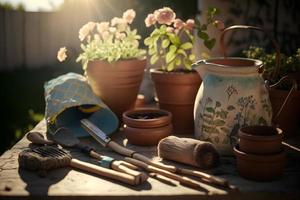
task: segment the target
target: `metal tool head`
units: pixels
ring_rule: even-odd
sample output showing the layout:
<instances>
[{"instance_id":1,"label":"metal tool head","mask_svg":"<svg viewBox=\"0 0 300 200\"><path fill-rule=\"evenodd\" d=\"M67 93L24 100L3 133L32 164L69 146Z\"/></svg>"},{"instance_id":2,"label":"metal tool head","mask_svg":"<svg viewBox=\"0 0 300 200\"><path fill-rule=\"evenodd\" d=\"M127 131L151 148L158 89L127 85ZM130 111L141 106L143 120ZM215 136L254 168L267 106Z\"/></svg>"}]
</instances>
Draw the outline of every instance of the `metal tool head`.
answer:
<instances>
[{"instance_id":1,"label":"metal tool head","mask_svg":"<svg viewBox=\"0 0 300 200\"><path fill-rule=\"evenodd\" d=\"M105 147L110 141L110 138L101 130L90 121L87 119L82 119L81 122L82 127L95 139L102 145Z\"/></svg>"}]
</instances>

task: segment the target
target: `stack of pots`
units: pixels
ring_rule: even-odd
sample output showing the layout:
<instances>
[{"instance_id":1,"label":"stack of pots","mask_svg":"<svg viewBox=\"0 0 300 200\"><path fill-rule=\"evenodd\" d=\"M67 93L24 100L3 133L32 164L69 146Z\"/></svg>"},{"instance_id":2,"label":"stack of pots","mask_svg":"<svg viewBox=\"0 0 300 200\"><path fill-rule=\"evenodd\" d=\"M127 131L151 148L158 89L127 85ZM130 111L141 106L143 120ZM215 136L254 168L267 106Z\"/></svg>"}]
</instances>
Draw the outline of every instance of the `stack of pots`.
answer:
<instances>
[{"instance_id":1,"label":"stack of pots","mask_svg":"<svg viewBox=\"0 0 300 200\"><path fill-rule=\"evenodd\" d=\"M270 181L274 180L278 178L282 175L284 167L285 159L285 152L283 148L282 143L283 134L281 129L270 126L247 126L239 129L239 144L234 148L234 152L237 158L237 165L238 171L240 175L246 178L257 181Z\"/></svg>"}]
</instances>

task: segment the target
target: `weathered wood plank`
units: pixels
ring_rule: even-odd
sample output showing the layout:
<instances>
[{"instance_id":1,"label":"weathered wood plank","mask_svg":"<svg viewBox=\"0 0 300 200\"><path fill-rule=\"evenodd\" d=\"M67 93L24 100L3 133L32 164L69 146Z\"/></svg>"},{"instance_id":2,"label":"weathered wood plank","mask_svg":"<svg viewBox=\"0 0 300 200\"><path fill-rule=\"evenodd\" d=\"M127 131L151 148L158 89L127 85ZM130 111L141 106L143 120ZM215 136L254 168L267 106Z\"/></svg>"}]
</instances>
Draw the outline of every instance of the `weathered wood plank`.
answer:
<instances>
[{"instance_id":1,"label":"weathered wood plank","mask_svg":"<svg viewBox=\"0 0 300 200\"><path fill-rule=\"evenodd\" d=\"M210 191L209 193L199 190L192 189L178 184L177 182L167 179L168 184L149 177L148 182L136 187L124 184L80 171L67 168L50 171L46 178L39 177L36 172L31 172L18 168L18 153L29 146L30 142L25 137L14 146L14 147L3 154L0 159L0 199L24 199L29 198L62 199L67 196L70 199L168 199L234 199L238 198L249 199L264 199L268 198L277 199L299 199L300 195L299 191L300 185L300 171L299 154L289 154L287 166L283 177L279 180L266 183L261 183L247 180L240 177L237 172L235 165L235 161L233 157L223 157L221 165L210 172L225 178L240 188L240 193L229 192L221 188L214 187L203 183L203 187ZM160 160L156 155L156 147L139 147L129 144L123 137L121 133L117 133L112 137L118 143L140 152L154 160ZM110 150L102 147L91 138L85 138L83 142L93 146L96 150L105 155L112 156L118 159L123 158ZM96 164L96 161L73 149L71 152L72 156L78 159L91 162ZM43 121L34 128L41 132L45 132L45 122ZM182 167L188 167L184 165L175 164ZM174 164L173 162L164 162Z\"/></svg>"}]
</instances>

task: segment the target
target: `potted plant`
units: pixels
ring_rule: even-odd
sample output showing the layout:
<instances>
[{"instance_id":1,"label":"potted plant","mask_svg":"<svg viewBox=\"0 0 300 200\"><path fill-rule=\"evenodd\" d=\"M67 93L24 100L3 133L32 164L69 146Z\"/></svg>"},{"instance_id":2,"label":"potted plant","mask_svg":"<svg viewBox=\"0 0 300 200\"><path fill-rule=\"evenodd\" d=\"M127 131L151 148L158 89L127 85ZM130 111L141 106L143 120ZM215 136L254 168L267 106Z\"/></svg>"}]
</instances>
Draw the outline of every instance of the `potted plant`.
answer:
<instances>
[{"instance_id":1,"label":"potted plant","mask_svg":"<svg viewBox=\"0 0 300 200\"><path fill-rule=\"evenodd\" d=\"M208 34L206 33L208 26L213 25L224 28L224 24L219 21L214 20L215 15L219 13L216 8L210 8L207 13L207 20L206 24L200 24L200 22L189 19L185 22L177 17L172 8L165 7L155 11L147 16L145 20L146 27L154 26L155 27L150 36L143 41L148 48L148 53L150 57L150 65L158 64L160 68L151 69L151 77L154 82L159 103L160 108L170 111L173 117L172 121L174 128L174 132L177 134L193 134L194 127L193 123L193 111L195 98L201 82L200 77L197 72L192 69L191 65L195 60L195 56L192 52L195 40L193 33L196 29L199 37L204 40L204 45L211 50L215 43L215 38L209 38Z\"/></svg>"},{"instance_id":2,"label":"potted plant","mask_svg":"<svg viewBox=\"0 0 300 200\"><path fill-rule=\"evenodd\" d=\"M81 46L82 51L79 55L76 61L81 62L86 75L94 93L102 99L121 120L122 113L130 108L134 105L136 99L140 84L142 80L146 63L146 59L145 55L146 51L139 48L139 41L141 38L137 33L137 29L131 30L130 25L134 19L136 14L134 10L130 9L123 13L122 18L115 17L109 22L102 22L98 23L94 22L89 22L83 26L79 31L79 38L82 43ZM58 53L58 60L63 61L66 57L66 48L62 47Z\"/></svg>"},{"instance_id":3,"label":"potted plant","mask_svg":"<svg viewBox=\"0 0 300 200\"><path fill-rule=\"evenodd\" d=\"M278 70L274 72L276 64L276 58L275 53L267 54L263 48L251 46L248 50L244 51L244 53L247 57L262 60L264 64L264 68L263 75L266 80L269 80L271 85L277 82L284 77L287 77L282 83L275 87L273 87L269 90L271 103L272 104L273 114L275 114L278 112L286 98L292 86L290 80L296 80L298 86L300 82L300 47L294 55L289 56L282 54L280 56L280 66ZM283 131L284 136L291 136L296 134L299 129L300 105L300 91L298 90L292 92L290 97L279 116L277 122L279 126Z\"/></svg>"}]
</instances>

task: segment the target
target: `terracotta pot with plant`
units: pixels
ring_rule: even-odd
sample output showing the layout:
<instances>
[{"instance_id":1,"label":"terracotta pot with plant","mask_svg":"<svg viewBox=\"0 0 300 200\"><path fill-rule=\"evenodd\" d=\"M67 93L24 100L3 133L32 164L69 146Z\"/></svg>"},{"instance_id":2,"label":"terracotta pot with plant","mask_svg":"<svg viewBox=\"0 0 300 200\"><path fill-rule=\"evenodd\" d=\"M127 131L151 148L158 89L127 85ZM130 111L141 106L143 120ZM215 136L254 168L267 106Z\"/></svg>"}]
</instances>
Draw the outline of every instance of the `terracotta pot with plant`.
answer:
<instances>
[{"instance_id":1,"label":"terracotta pot with plant","mask_svg":"<svg viewBox=\"0 0 300 200\"><path fill-rule=\"evenodd\" d=\"M204 41L204 45L211 50L215 43L215 38L210 38L206 32L209 25L214 25L219 27L223 25L222 22L214 20L215 15L218 14L218 10L211 7L207 13L207 24L200 24L200 22L189 19L185 22L178 18L172 9L167 7L165 7L155 11L147 16L145 23L147 27L153 26L155 27L150 36L146 38L144 42L147 47L148 45L148 53L150 57L150 63L153 65L157 63L160 67L158 68L151 69L151 77L154 82L160 108L170 111L173 117L172 120L175 134L193 134L194 127L193 112L195 98L201 82L199 74L190 67L194 61L196 56L191 53L194 45L195 39L193 34L194 30L198 30L198 36Z\"/></svg>"},{"instance_id":2,"label":"terracotta pot with plant","mask_svg":"<svg viewBox=\"0 0 300 200\"><path fill-rule=\"evenodd\" d=\"M264 65L264 70L263 75L265 79L269 81L272 86L269 91L271 103L272 105L273 113L280 113L279 115L273 117L277 118L274 123L278 124L283 131L283 136L288 137L293 136L300 133L299 121L300 115L300 93L299 89L300 77L300 47L294 55L288 56L281 53L279 62L280 66L277 71L274 71L276 64L276 59L275 53L266 53L263 48L251 46L248 50L244 51L244 53L247 57L262 60ZM289 100L287 102L285 97L290 96Z\"/></svg>"},{"instance_id":3,"label":"terracotta pot with plant","mask_svg":"<svg viewBox=\"0 0 300 200\"><path fill-rule=\"evenodd\" d=\"M129 109L134 105L143 76L146 63L145 54L145 50L139 49L139 41L141 38L137 33L137 29L131 30L130 25L134 19L136 14L134 10L130 9L123 13L122 18L115 17L109 22L102 22L98 23L94 22L89 22L82 27L79 31L79 38L82 43L81 46L82 51L76 61L81 61L85 73L94 93L101 98L120 119L123 112ZM62 48L58 53L58 57L62 62L66 57L66 48Z\"/></svg>"}]
</instances>

